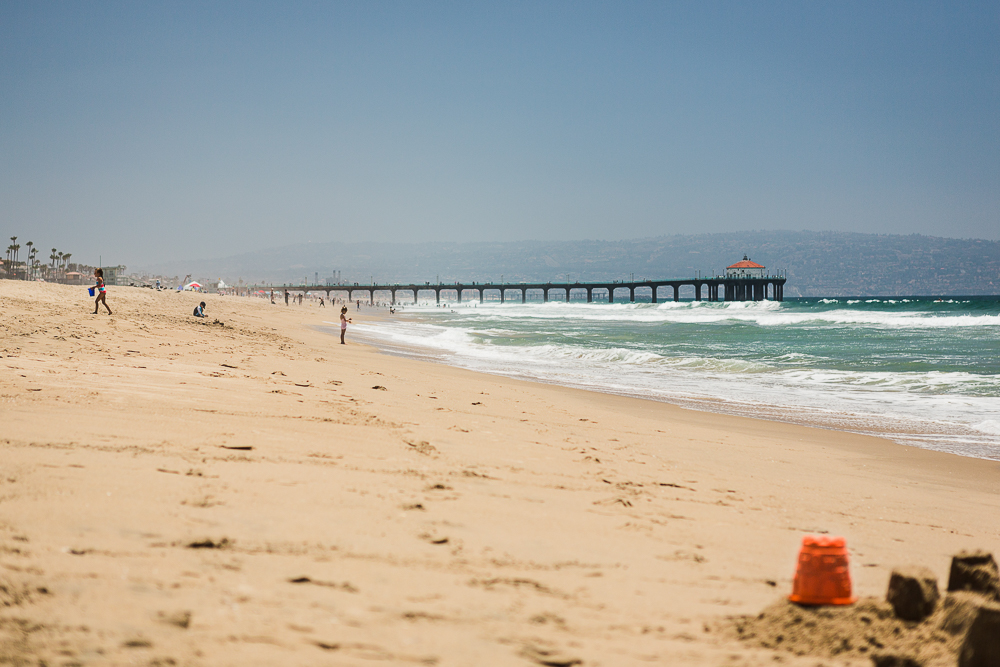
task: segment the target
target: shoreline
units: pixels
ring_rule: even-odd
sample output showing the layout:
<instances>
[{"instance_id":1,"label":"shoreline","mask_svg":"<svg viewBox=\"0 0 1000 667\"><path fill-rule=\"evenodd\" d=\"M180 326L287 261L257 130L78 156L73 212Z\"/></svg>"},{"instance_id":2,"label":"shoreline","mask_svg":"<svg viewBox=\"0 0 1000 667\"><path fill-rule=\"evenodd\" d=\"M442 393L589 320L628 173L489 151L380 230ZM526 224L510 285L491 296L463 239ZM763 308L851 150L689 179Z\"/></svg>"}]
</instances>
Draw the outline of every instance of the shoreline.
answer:
<instances>
[{"instance_id":1,"label":"shoreline","mask_svg":"<svg viewBox=\"0 0 1000 667\"><path fill-rule=\"evenodd\" d=\"M744 665L814 665L819 657L752 648L710 629L722 617L756 613L788 593L801 534L823 531L848 538L856 594L882 597L892 566L924 564L945 583L950 555L962 549L1000 550L994 510L1000 503L1000 464L905 446L881 438L685 409L667 403L513 379L389 355L349 339L346 347L314 328L326 311L225 297L115 288L107 296L115 316L93 316L76 288L0 285L0 302L8 316L0 325L4 471L0 483L0 584L21 594L0 611L0 647L14 657L99 664L174 660L178 664L353 664L377 657L387 663L536 665L545 660L570 664L721 664L735 657ZM189 313L199 299L208 302L208 320L195 320Z\"/></svg>"},{"instance_id":2,"label":"shoreline","mask_svg":"<svg viewBox=\"0 0 1000 667\"><path fill-rule=\"evenodd\" d=\"M758 404L709 396L660 394L656 396L645 395L638 389L616 389L580 382L574 382L517 371L508 372L453 363L448 360L449 355L432 348L397 342L390 343L360 334L360 340L384 353L392 356L436 363L497 377L589 391L599 394L654 401L709 414L735 416L887 439L899 445L988 461L1000 461L1000 452L990 443L967 441L958 446L951 444L952 439L964 437L982 439L984 434L963 424L952 424L949 431L912 433L903 420L874 414L862 416L815 407L803 406ZM368 319L375 322L389 320L388 313L374 308ZM340 335L331 328L330 335ZM316 329L322 331L322 325L316 325Z\"/></svg>"},{"instance_id":3,"label":"shoreline","mask_svg":"<svg viewBox=\"0 0 1000 667\"><path fill-rule=\"evenodd\" d=\"M549 387L574 394L580 402L606 407L610 403L615 411L638 416L654 412L662 405L673 409L669 416L670 420L691 424L703 424L709 417L715 426L730 433L775 434L808 442L822 441L824 446L832 446L854 455L866 455L884 459L900 456L907 458L908 464L920 466L926 474L943 466L961 469L960 476L976 484L979 489L990 491L992 482L983 484L984 480L994 480L993 474L981 475L982 463L995 464L988 466L1000 472L1000 460L975 457L944 451L914 446L895 441L886 435L850 431L818 423L799 422L698 409L666 400L602 391L587 387L567 385L536 378L507 376L470 369L415 355L395 354L377 345L362 342L377 353L423 363L431 363L478 376L482 375L504 381ZM828 439L822 436L806 438L799 429L814 430L829 434L838 434L843 437ZM882 448L892 450L885 453Z\"/></svg>"}]
</instances>

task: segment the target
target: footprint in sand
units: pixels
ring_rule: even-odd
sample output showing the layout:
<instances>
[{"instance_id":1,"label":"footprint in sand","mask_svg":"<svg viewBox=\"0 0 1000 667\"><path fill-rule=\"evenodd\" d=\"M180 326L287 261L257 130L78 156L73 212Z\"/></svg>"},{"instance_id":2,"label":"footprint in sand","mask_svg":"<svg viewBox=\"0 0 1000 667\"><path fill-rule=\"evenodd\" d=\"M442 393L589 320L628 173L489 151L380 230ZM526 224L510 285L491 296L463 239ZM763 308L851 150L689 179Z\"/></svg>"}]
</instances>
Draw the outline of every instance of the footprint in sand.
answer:
<instances>
[{"instance_id":1,"label":"footprint in sand","mask_svg":"<svg viewBox=\"0 0 1000 667\"><path fill-rule=\"evenodd\" d=\"M184 629L189 627L192 617L192 613L189 611L165 612L160 611L157 615L157 619L158 621Z\"/></svg>"},{"instance_id":2,"label":"footprint in sand","mask_svg":"<svg viewBox=\"0 0 1000 667\"><path fill-rule=\"evenodd\" d=\"M438 451L435 447L426 441L404 441L414 451L419 454L429 456L436 454Z\"/></svg>"},{"instance_id":3,"label":"footprint in sand","mask_svg":"<svg viewBox=\"0 0 1000 667\"><path fill-rule=\"evenodd\" d=\"M215 540L211 538L203 538L192 541L185 545L187 548L198 549L204 548L209 549L223 549L231 545L231 542L228 538L224 537L218 540Z\"/></svg>"},{"instance_id":4,"label":"footprint in sand","mask_svg":"<svg viewBox=\"0 0 1000 667\"><path fill-rule=\"evenodd\" d=\"M451 490L453 488L444 484L438 483L433 485L429 486L425 489L426 491L441 490Z\"/></svg>"}]
</instances>

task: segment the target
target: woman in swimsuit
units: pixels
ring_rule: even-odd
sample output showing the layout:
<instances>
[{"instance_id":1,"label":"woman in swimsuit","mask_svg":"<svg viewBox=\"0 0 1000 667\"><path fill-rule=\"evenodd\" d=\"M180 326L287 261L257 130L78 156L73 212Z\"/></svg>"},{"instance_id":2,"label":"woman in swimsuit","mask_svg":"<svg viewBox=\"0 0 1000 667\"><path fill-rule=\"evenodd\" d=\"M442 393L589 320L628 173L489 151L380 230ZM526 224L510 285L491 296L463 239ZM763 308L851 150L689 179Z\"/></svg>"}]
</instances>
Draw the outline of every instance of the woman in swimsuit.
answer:
<instances>
[{"instance_id":1,"label":"woman in swimsuit","mask_svg":"<svg viewBox=\"0 0 1000 667\"><path fill-rule=\"evenodd\" d=\"M341 344L345 344L345 340L344 340L348 322L352 322L353 321L345 316L348 310L346 306L344 306L341 311L340 317L341 333Z\"/></svg>"},{"instance_id":2,"label":"woman in swimsuit","mask_svg":"<svg viewBox=\"0 0 1000 667\"><path fill-rule=\"evenodd\" d=\"M102 302L109 315L113 313L106 302L106 289L103 276L103 270L100 268L96 268L94 272L96 283L96 288L97 294L95 302L95 309L94 314L98 314L99 306Z\"/></svg>"}]
</instances>

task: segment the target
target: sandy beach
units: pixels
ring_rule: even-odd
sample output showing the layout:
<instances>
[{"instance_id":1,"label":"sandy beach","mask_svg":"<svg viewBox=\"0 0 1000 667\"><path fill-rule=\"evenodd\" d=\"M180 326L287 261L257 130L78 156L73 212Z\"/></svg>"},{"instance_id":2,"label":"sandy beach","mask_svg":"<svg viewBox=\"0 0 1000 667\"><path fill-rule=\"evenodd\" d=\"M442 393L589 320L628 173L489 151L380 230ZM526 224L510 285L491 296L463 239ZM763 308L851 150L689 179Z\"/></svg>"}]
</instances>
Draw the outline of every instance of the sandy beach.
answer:
<instances>
[{"instance_id":1,"label":"sandy beach","mask_svg":"<svg viewBox=\"0 0 1000 667\"><path fill-rule=\"evenodd\" d=\"M1000 553L1000 463L899 446L887 440L815 428L686 410L667 404L512 380L380 353L347 337L348 346L318 329L338 311L249 299L112 287L107 300L115 315L95 314L83 287L1 281L0 291L0 664L93 665L371 665L762 665L871 664L869 657L850 651L835 659L752 646L719 629L727 617L755 614L789 594L801 536L823 532L847 538L856 594L883 598L892 567L913 564L930 567L944 587L952 554L973 547ZM190 316L200 300L208 302L206 320ZM356 323L372 316L351 308Z\"/></svg>"}]
</instances>

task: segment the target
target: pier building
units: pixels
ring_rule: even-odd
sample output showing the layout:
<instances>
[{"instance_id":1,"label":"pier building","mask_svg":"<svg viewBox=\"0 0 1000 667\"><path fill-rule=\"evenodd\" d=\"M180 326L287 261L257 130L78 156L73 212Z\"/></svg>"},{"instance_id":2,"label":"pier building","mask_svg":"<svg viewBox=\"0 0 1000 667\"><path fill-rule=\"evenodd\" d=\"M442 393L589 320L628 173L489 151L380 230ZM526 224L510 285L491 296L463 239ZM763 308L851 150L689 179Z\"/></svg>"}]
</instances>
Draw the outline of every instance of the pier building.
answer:
<instances>
[{"instance_id":1,"label":"pier building","mask_svg":"<svg viewBox=\"0 0 1000 667\"><path fill-rule=\"evenodd\" d=\"M766 267L749 260L748 256L744 255L743 260L726 267L726 277L739 279L754 278L763 278L765 275Z\"/></svg>"}]
</instances>

